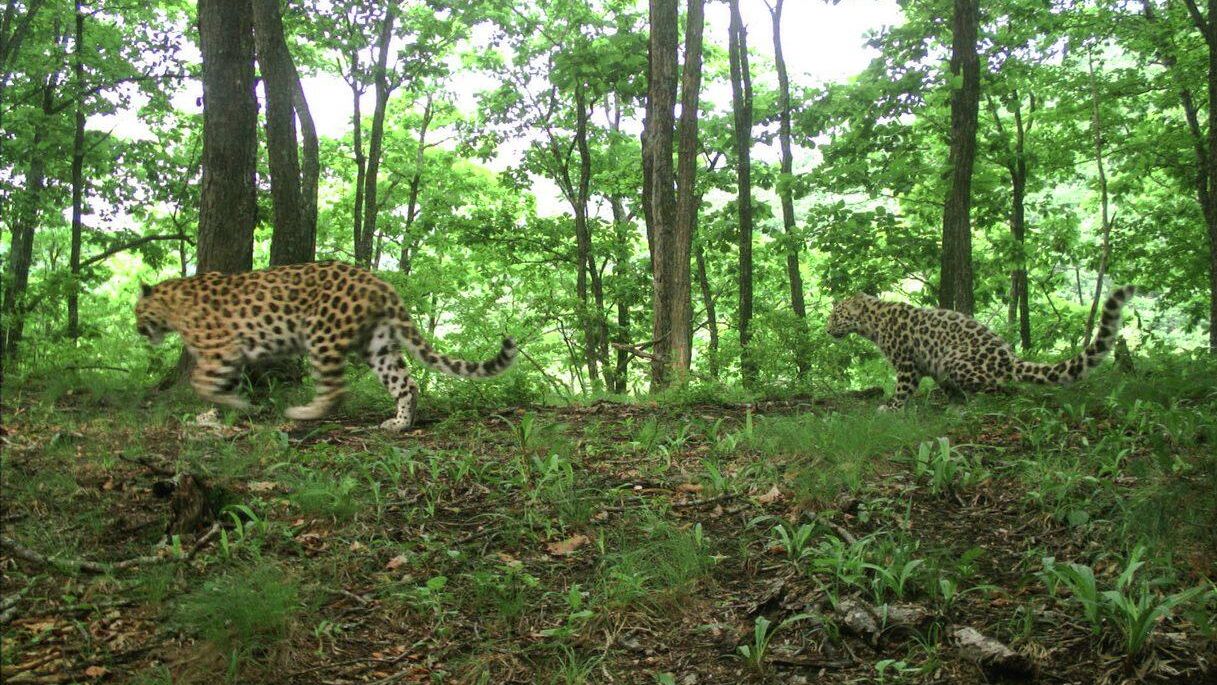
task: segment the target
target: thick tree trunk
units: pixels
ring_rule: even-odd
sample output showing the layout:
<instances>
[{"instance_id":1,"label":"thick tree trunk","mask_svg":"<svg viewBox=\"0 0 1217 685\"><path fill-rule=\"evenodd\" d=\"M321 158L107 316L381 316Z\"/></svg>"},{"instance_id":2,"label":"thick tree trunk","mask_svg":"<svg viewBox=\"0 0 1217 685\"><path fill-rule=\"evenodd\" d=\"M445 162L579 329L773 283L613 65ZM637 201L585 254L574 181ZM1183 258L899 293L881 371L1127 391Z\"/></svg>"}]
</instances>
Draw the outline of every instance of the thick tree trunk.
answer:
<instances>
[{"instance_id":1,"label":"thick tree trunk","mask_svg":"<svg viewBox=\"0 0 1217 685\"><path fill-rule=\"evenodd\" d=\"M244 2L230 3L223 0L199 0L198 7L204 100L202 171L197 272L217 271L230 272L248 271L252 268L253 240L256 217L256 192L257 106L254 88L254 49L251 5Z\"/></svg>"},{"instance_id":2,"label":"thick tree trunk","mask_svg":"<svg viewBox=\"0 0 1217 685\"><path fill-rule=\"evenodd\" d=\"M270 251L270 265L275 266L313 261L313 239L303 222L301 180L294 100L296 73L285 40L278 0L252 0L254 35L258 62L266 97L266 132L274 221Z\"/></svg>"},{"instance_id":3,"label":"thick tree trunk","mask_svg":"<svg viewBox=\"0 0 1217 685\"><path fill-rule=\"evenodd\" d=\"M373 238L375 233L378 213L377 190L378 171L381 157L384 131L384 122L388 100L392 90L388 81L387 64L396 12L396 3L390 2L387 6L378 41L378 54L374 72L375 76L374 84L376 99L365 174L364 205L364 217L362 230L355 248L356 261L361 265L370 266L372 254Z\"/></svg>"},{"instance_id":4,"label":"thick tree trunk","mask_svg":"<svg viewBox=\"0 0 1217 685\"><path fill-rule=\"evenodd\" d=\"M68 318L67 325L67 336L75 341L79 336L79 302L81 267L83 203L84 187L83 171L85 127L86 119L84 111L84 67L83 60L84 16L80 0L75 1L74 74L76 93L74 132L71 168L71 202L70 272L71 276L67 301Z\"/></svg>"},{"instance_id":5,"label":"thick tree trunk","mask_svg":"<svg viewBox=\"0 0 1217 685\"><path fill-rule=\"evenodd\" d=\"M977 53L978 14L977 0L954 0L952 50L950 65L951 79L962 78L960 87L951 89L951 124L949 161L951 178L944 208L939 296L941 307L971 315L974 310L970 220L970 190L975 151L979 101L979 59Z\"/></svg>"},{"instance_id":6,"label":"thick tree trunk","mask_svg":"<svg viewBox=\"0 0 1217 685\"><path fill-rule=\"evenodd\" d=\"M681 78L681 114L679 122L679 141L676 180L676 207L674 228L671 244L672 270L670 276L669 320L670 324L670 357L669 372L671 380L681 384L687 380L692 355L691 258L691 247L696 226L700 196L696 188L696 175L699 150L698 141L698 115L701 80L704 15L704 0L689 0L687 6L684 60Z\"/></svg>"},{"instance_id":7,"label":"thick tree trunk","mask_svg":"<svg viewBox=\"0 0 1217 685\"><path fill-rule=\"evenodd\" d=\"M729 0L731 18L730 22L729 57L731 76L737 179L737 205L739 229L739 301L738 324L741 353L741 376L746 387L756 382L757 362L749 344L752 334L750 325L753 311L753 268L752 249L753 215L751 199L750 152L752 141L752 91L748 60L746 32L739 9L739 0Z\"/></svg>"},{"instance_id":8,"label":"thick tree trunk","mask_svg":"<svg viewBox=\"0 0 1217 685\"><path fill-rule=\"evenodd\" d=\"M783 223L786 235L786 262L792 309L799 321L799 328L794 331L795 340L793 345L798 378L805 379L811 366L805 303L799 260L799 244L796 238L796 222L794 214L792 182L793 177L792 130L790 99L790 87L781 38L781 20L784 0L778 0L770 9L772 22L775 65L778 79L779 139L781 154L780 170L782 174L777 187L780 198Z\"/></svg>"},{"instance_id":9,"label":"thick tree trunk","mask_svg":"<svg viewBox=\"0 0 1217 685\"><path fill-rule=\"evenodd\" d=\"M643 136L644 206L652 265L653 359L651 369L651 386L653 391L667 387L671 378L668 372L671 350L671 309L668 303L672 296L672 277L674 258L672 245L675 221L676 203L672 162L674 113L677 87L677 60L678 12L676 0L649 0L650 33L649 38L649 75L646 119Z\"/></svg>"}]
</instances>

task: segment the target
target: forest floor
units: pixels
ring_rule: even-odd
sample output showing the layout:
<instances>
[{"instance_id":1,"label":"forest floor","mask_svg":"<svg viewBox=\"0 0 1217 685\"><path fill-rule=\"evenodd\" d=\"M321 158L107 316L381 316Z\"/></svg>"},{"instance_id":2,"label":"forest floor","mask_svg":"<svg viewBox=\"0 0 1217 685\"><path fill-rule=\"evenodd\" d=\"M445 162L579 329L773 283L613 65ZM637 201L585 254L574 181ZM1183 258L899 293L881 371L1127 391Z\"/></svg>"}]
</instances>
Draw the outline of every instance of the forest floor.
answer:
<instances>
[{"instance_id":1,"label":"forest floor","mask_svg":"<svg viewBox=\"0 0 1217 685\"><path fill-rule=\"evenodd\" d=\"M120 391L87 370L8 392L3 409L2 675L5 683L121 682L164 683L747 683L1217 682L1217 386L1210 368L1179 364L1126 376L1108 367L1072 389L1028 389L953 406L933 392L902 413L877 413L880 392L735 403L676 401L459 409L425 403L416 429L396 437L375 429L389 404L365 378L332 421L304 424L285 421L278 405L251 416L198 417L204 407L184 392L161 398ZM973 630L996 652L982 665L966 643Z\"/></svg>"}]
</instances>

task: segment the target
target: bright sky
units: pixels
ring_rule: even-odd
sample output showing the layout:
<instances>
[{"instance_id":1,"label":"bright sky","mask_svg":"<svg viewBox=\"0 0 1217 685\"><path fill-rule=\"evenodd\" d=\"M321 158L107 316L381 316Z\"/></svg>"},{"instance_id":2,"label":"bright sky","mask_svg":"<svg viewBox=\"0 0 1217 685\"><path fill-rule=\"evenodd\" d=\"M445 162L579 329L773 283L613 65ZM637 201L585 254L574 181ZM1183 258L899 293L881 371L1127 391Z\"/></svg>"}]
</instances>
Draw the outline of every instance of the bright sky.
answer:
<instances>
[{"instance_id":1,"label":"bright sky","mask_svg":"<svg viewBox=\"0 0 1217 685\"><path fill-rule=\"evenodd\" d=\"M786 0L783 14L783 45L791 81L796 85L814 85L847 78L863 69L875 54L864 45L868 32L902 22L902 15L895 0L845 0L837 5L824 0ZM350 128L351 96L346 84L337 76L305 77L303 85L320 136L340 137ZM771 71L758 69L761 63L771 62L773 52L771 19L764 0L741 0L741 12L747 27L750 50L766 57L753 63L754 78L776 80ZM115 135L132 138L149 137L149 132L137 119L138 101L134 107L111 117L96 117L89 122L90 128L113 131ZM724 46L729 20L728 6L714 1L706 6L705 40ZM494 84L481 75L458 75L451 84L459 106L469 111L474 107L474 94ZM540 210L544 215L563 211L552 185L539 179L536 188ZM182 111L198 112L201 84L191 81L173 100ZM499 170L517 164L525 144L521 141L504 147L490 166ZM730 98L729 85L716 83L704 95L712 101L725 104ZM776 159L776 150L757 149L756 157L772 161ZM369 115L373 108L373 95L370 88L362 105L363 112ZM187 46L186 59L199 58L192 46Z\"/></svg>"}]
</instances>

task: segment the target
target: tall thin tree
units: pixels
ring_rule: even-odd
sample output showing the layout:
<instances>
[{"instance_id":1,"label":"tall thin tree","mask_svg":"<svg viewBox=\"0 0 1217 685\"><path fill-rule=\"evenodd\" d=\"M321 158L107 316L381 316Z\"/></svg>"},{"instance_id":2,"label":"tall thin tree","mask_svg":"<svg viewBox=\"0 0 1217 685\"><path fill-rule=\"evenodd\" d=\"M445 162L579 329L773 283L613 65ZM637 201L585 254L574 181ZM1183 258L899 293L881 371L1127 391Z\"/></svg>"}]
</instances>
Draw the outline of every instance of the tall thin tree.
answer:
<instances>
[{"instance_id":1,"label":"tall thin tree","mask_svg":"<svg viewBox=\"0 0 1217 685\"><path fill-rule=\"evenodd\" d=\"M752 336L751 325L753 310L753 258L752 254L753 212L751 193L751 167L750 154L752 142L752 89L749 65L746 28L742 19L738 0L729 0L730 12L729 37L729 59L734 119L734 141L737 181L737 209L739 237L739 293L738 324L741 360L741 375L746 386L753 384L757 374L757 361L749 344Z\"/></svg>"}]
</instances>

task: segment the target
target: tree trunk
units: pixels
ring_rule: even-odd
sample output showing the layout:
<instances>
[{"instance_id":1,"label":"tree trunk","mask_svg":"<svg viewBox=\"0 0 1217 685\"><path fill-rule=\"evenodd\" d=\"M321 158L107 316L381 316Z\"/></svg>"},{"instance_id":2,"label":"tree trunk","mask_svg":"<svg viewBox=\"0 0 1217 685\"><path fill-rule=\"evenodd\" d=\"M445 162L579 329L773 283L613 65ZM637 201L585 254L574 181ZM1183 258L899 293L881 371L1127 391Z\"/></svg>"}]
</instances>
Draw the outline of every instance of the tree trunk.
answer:
<instances>
[{"instance_id":1,"label":"tree trunk","mask_svg":"<svg viewBox=\"0 0 1217 685\"><path fill-rule=\"evenodd\" d=\"M684 64L681 76L681 114L679 122L679 141L676 180L676 207L674 228L671 244L672 270L670 276L669 320L670 324L670 378L677 383L685 383L690 368L692 351L691 298L691 247L696 226L700 196L696 188L698 153L698 115L702 65L702 52L704 17L704 0L688 0L684 52Z\"/></svg>"},{"instance_id":2,"label":"tree trunk","mask_svg":"<svg viewBox=\"0 0 1217 685\"><path fill-rule=\"evenodd\" d=\"M672 274L674 268L673 241L675 226L676 202L672 162L674 113L677 87L677 60L678 12L676 0L649 0L650 29L648 50L649 68L647 107L643 136L644 206L652 265L653 359L651 367L651 386L653 391L667 387L670 381L668 366L671 355L671 308L668 304L673 295Z\"/></svg>"},{"instance_id":3,"label":"tree trunk","mask_svg":"<svg viewBox=\"0 0 1217 685\"><path fill-rule=\"evenodd\" d=\"M710 376L717 381L720 373L719 354L719 337L717 317L713 293L708 280L703 247L698 245L696 251L696 256L698 280L705 310L710 340L708 354L708 363Z\"/></svg>"},{"instance_id":4,"label":"tree trunk","mask_svg":"<svg viewBox=\"0 0 1217 685\"><path fill-rule=\"evenodd\" d=\"M952 89L949 163L951 177L943 213L942 253L939 294L941 307L971 315L974 308L970 221L970 189L975 153L979 98L979 59L977 53L978 13L977 0L954 0L952 43L950 70L952 80L962 78L961 87Z\"/></svg>"},{"instance_id":5,"label":"tree trunk","mask_svg":"<svg viewBox=\"0 0 1217 685\"><path fill-rule=\"evenodd\" d=\"M42 193L45 183L45 162L48 152L43 149L48 121L53 114L54 92L58 84L58 74L47 77L42 87L41 100L42 117L35 128L30 149L25 192L20 198L16 219L12 225L10 247L6 266L3 299L0 310L0 364L16 360L24 328L25 298L32 263L34 238L41 211ZM0 380L4 370L0 367Z\"/></svg>"},{"instance_id":6,"label":"tree trunk","mask_svg":"<svg viewBox=\"0 0 1217 685\"><path fill-rule=\"evenodd\" d=\"M613 278L620 285L627 277L628 262L630 258L630 240L631 226L627 218L623 197L616 195L609 197L615 232L614 244L618 247L614 257ZM627 392L628 368L631 357L628 350L618 347L616 351L616 363L612 374L607 373L608 361L606 357L606 379L610 392L623 393ZM619 292L616 304L617 319L614 341L627 347L631 342L631 320L629 303L626 297ZM618 130L619 110L614 121L614 130Z\"/></svg>"},{"instance_id":7,"label":"tree trunk","mask_svg":"<svg viewBox=\"0 0 1217 685\"><path fill-rule=\"evenodd\" d=\"M798 379L806 379L811 366L805 302L799 262L799 244L797 240L793 201L793 177L792 128L790 105L790 85L781 40L781 20L784 0L777 0L770 9L773 31L774 57L778 80L779 138L781 153L780 171L781 175L777 187L781 203L783 224L786 235L786 259L792 309L799 321L799 326L794 333L795 337L793 344Z\"/></svg>"},{"instance_id":8,"label":"tree trunk","mask_svg":"<svg viewBox=\"0 0 1217 685\"><path fill-rule=\"evenodd\" d=\"M386 15L382 23L378 41L378 54L374 72L376 100L365 175L364 206L364 217L362 231L359 241L355 247L355 258L358 263L365 266L370 266L372 253L373 237L376 231L377 216L379 208L377 202L377 184L384 132L384 124L387 102L392 90L388 81L387 64L396 12L396 3L388 2L386 8Z\"/></svg>"},{"instance_id":9,"label":"tree trunk","mask_svg":"<svg viewBox=\"0 0 1217 685\"><path fill-rule=\"evenodd\" d=\"M739 336L741 352L741 374L745 388L754 385L757 373L757 363L749 344L751 337L751 321L753 310L753 269L752 248L753 216L751 200L750 151L752 140L752 91L748 61L746 32L739 9L739 0L729 0L731 17L729 31L729 58L731 77L738 195L737 204L739 231Z\"/></svg>"},{"instance_id":10,"label":"tree trunk","mask_svg":"<svg viewBox=\"0 0 1217 685\"><path fill-rule=\"evenodd\" d=\"M591 250L591 238L588 220L588 209L591 160L587 139L590 104L586 101L585 85L581 82L575 86L575 105L576 113L575 144L579 154L579 176L571 197L574 219L577 252L576 285L578 316L583 334L585 362L590 380L595 390L603 387L599 372L597 338L600 313L591 313L588 303L588 279L595 273L596 263Z\"/></svg>"},{"instance_id":11,"label":"tree trunk","mask_svg":"<svg viewBox=\"0 0 1217 685\"><path fill-rule=\"evenodd\" d=\"M258 62L266 97L266 133L274 219L270 251L270 266L308 262L313 260L313 236L309 235L303 221L301 179L294 101L296 74L286 43L277 0L252 0L254 35Z\"/></svg>"},{"instance_id":12,"label":"tree trunk","mask_svg":"<svg viewBox=\"0 0 1217 685\"><path fill-rule=\"evenodd\" d=\"M68 317L67 336L74 340L79 338L79 302L81 267L83 198L84 192L83 168L85 127L86 119L84 111L84 69L83 60L84 16L80 0L75 0L75 10L74 73L76 93L74 132L71 168L71 198L70 279L67 302Z\"/></svg>"},{"instance_id":13,"label":"tree trunk","mask_svg":"<svg viewBox=\"0 0 1217 685\"><path fill-rule=\"evenodd\" d=\"M308 261L315 261L318 218L319 154L319 141L314 122L300 80L298 72L293 64L293 105L299 121L302 144L300 157L302 170L301 187L301 213L302 231L309 239Z\"/></svg>"},{"instance_id":14,"label":"tree trunk","mask_svg":"<svg viewBox=\"0 0 1217 685\"><path fill-rule=\"evenodd\" d=\"M1092 54L1088 63L1092 100L1092 130L1094 142L1095 157L1100 194L1102 243L1094 296L1092 300L1085 331L1083 346L1089 346L1093 335L1093 328L1102 292L1102 286L1109 263L1111 247L1110 238L1113 221L1109 212L1108 186L1104 161L1104 145L1098 87L1094 69Z\"/></svg>"},{"instance_id":15,"label":"tree trunk","mask_svg":"<svg viewBox=\"0 0 1217 685\"><path fill-rule=\"evenodd\" d=\"M236 272L251 270L252 266L254 228L256 221L256 194L257 106L254 88L254 46L252 24L252 7L246 2L229 3L222 0L199 0L198 10L204 98L202 171L197 272L211 271Z\"/></svg>"},{"instance_id":16,"label":"tree trunk","mask_svg":"<svg viewBox=\"0 0 1217 685\"><path fill-rule=\"evenodd\" d=\"M409 273L410 252L413 242L410 234L417 215L418 207L418 199L421 188L422 174L425 162L426 136L433 114L433 107L432 96L428 93L420 126L418 144L415 157L415 167L410 182L406 219L399 262L399 270Z\"/></svg>"},{"instance_id":17,"label":"tree trunk","mask_svg":"<svg viewBox=\"0 0 1217 685\"><path fill-rule=\"evenodd\" d=\"M356 167L356 178L354 192L354 204L352 213L353 229L352 251L357 251L362 239L362 234L365 178L366 174L366 159L363 151L361 101L363 91L358 84L355 64L357 64L357 54L353 51L351 56L352 62L352 73L350 83L353 102L352 117L354 158Z\"/></svg>"},{"instance_id":18,"label":"tree trunk","mask_svg":"<svg viewBox=\"0 0 1217 685\"><path fill-rule=\"evenodd\" d=\"M1196 186L1197 196L1204 217L1209 246L1209 279L1210 295L1209 352L1217 356L1217 190L1214 179L1217 174L1217 100L1217 40L1217 26L1212 22L1217 21L1217 0L1207 0L1207 17L1200 14L1195 0L1185 0L1189 15L1205 40L1208 50L1207 94L1208 98L1207 134L1201 131L1197 108L1189 90L1183 89L1180 94L1197 158ZM1151 7L1147 6L1147 15L1152 18Z\"/></svg>"}]
</instances>

